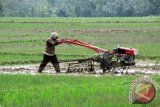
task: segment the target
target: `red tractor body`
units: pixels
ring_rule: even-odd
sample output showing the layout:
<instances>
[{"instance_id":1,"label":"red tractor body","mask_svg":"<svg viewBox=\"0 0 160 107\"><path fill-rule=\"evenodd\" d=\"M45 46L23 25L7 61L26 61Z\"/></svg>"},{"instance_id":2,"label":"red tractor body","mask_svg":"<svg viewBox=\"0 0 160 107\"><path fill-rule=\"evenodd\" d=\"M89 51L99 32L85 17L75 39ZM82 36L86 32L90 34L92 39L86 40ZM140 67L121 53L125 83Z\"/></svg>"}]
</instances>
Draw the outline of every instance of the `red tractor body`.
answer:
<instances>
[{"instance_id":1,"label":"red tractor body","mask_svg":"<svg viewBox=\"0 0 160 107\"><path fill-rule=\"evenodd\" d=\"M133 55L137 55L138 54L138 50L134 48L130 48L120 47L116 49L117 53L122 54Z\"/></svg>"}]
</instances>

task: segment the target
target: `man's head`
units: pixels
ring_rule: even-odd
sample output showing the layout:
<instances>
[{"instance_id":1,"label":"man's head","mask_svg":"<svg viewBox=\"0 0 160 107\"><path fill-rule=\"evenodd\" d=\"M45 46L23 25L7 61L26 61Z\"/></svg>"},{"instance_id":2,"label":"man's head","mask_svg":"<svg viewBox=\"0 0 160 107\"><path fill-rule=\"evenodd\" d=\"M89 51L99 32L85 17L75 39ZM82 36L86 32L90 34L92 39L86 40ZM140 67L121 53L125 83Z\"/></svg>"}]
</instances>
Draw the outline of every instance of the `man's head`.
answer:
<instances>
[{"instance_id":1,"label":"man's head","mask_svg":"<svg viewBox=\"0 0 160 107\"><path fill-rule=\"evenodd\" d=\"M53 32L50 34L50 38L53 40L57 40L58 36L59 37L58 33L54 32Z\"/></svg>"}]
</instances>

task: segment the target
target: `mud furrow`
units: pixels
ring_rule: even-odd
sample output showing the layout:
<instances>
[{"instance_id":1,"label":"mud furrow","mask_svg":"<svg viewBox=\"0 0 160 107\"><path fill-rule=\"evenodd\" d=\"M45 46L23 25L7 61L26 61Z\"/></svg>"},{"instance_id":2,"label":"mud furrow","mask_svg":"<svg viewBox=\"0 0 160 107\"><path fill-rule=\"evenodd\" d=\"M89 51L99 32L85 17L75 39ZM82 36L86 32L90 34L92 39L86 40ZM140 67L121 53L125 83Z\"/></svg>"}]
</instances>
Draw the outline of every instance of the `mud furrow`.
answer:
<instances>
[{"instance_id":1,"label":"mud furrow","mask_svg":"<svg viewBox=\"0 0 160 107\"><path fill-rule=\"evenodd\" d=\"M40 65L19 65L15 66L0 66L0 74L37 74L38 66ZM133 74L137 73L144 74L160 74L160 64L156 63L158 64L154 63L146 63L138 62L135 66L131 67L130 66L130 70L129 68L128 71L122 73L124 73ZM44 70L43 72L49 74L54 74L55 72L55 71L51 64L48 64ZM63 73L67 72L68 67L68 63L60 63L61 71ZM100 71L94 71L98 73ZM82 74L85 72L79 72Z\"/></svg>"}]
</instances>

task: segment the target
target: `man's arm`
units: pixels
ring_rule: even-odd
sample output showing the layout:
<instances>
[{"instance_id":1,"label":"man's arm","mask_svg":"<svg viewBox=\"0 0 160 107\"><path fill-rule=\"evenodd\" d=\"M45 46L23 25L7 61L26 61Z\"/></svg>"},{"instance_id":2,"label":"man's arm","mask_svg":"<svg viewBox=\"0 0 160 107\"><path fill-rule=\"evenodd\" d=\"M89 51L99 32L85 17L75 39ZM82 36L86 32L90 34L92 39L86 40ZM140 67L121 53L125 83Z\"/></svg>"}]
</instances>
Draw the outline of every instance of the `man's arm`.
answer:
<instances>
[{"instance_id":1,"label":"man's arm","mask_svg":"<svg viewBox=\"0 0 160 107\"><path fill-rule=\"evenodd\" d=\"M53 40L49 38L47 41L50 45L55 46L59 44L58 41L53 41Z\"/></svg>"}]
</instances>

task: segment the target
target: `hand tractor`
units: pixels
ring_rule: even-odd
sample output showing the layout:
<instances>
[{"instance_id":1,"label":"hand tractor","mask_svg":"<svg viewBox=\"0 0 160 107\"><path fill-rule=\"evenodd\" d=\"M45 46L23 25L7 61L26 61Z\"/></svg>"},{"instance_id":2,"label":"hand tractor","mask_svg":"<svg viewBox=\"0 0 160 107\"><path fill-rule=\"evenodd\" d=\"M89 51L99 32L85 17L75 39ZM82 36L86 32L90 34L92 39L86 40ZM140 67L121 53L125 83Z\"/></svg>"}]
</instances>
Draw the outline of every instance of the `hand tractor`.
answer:
<instances>
[{"instance_id":1,"label":"hand tractor","mask_svg":"<svg viewBox=\"0 0 160 107\"><path fill-rule=\"evenodd\" d=\"M67 39L61 39L60 41L59 39L59 44L60 44L64 43L77 45L88 48L96 52L97 54L92 57L86 59L82 59L74 61L69 63L68 70L67 72L81 71L85 71L94 72L97 70L101 70L103 74L104 73L107 72L111 72L111 71L115 73L121 72L122 74L125 70L127 73L128 68L135 65L135 57L138 53L138 50L134 48L131 48L119 47L115 49L111 50L106 50L92 45L85 42L79 40Z\"/></svg>"}]
</instances>

